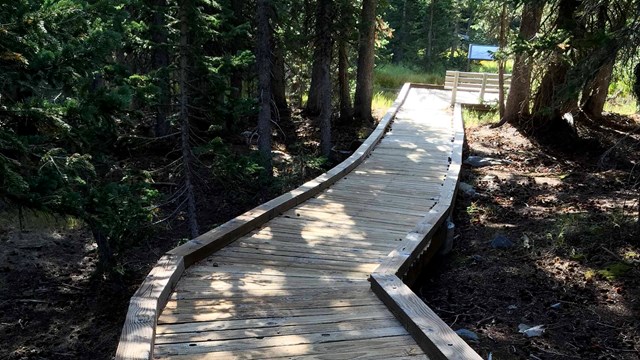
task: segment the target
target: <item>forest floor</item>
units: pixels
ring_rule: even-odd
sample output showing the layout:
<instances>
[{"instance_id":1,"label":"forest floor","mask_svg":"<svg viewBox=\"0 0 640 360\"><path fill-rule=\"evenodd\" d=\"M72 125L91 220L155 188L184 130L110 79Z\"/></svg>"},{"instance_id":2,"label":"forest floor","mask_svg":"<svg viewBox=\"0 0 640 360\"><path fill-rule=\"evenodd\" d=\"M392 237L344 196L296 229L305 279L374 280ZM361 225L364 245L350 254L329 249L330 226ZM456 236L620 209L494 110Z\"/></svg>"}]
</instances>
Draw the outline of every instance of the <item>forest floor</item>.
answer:
<instances>
[{"instance_id":1,"label":"forest floor","mask_svg":"<svg viewBox=\"0 0 640 360\"><path fill-rule=\"evenodd\" d=\"M556 151L534 144L508 124L494 130L485 125L467 127L467 154L501 159L501 164L483 167L464 166L461 181L473 186L475 193L460 191L455 207L456 243L450 255L435 261L415 287L425 301L454 330L470 330L478 339L466 341L484 358L503 359L640 359L640 225L638 217L638 183L640 169L633 167L640 158L640 140L637 135L623 136L637 133L639 119L610 118L612 127L590 127L581 129L589 137L606 138L617 146L606 153L607 147L591 145L576 148L570 153ZM531 327L543 325L542 336L528 337L518 331L521 324ZM491 243L498 235L508 239L513 246L500 249L494 248Z\"/></svg>"},{"instance_id":2,"label":"forest floor","mask_svg":"<svg viewBox=\"0 0 640 360\"><path fill-rule=\"evenodd\" d=\"M632 231L630 214L637 194L629 190L629 168L617 169L615 151L609 159L613 163L604 168L598 166L600 152L578 154L571 158L563 157L532 144L509 126L493 130L479 126L468 130L468 153L510 160L511 164L475 169L466 168L462 179L476 187L476 197L459 196L456 206L457 243L452 254L436 264L420 290L428 303L455 329L467 329L479 335L479 342L471 343L485 358L490 351L496 359L637 359L640 340L640 242ZM184 236L185 226L179 219L150 239L139 243L123 255L121 279L110 280L96 274L97 252L90 235L81 225L67 219L55 219L48 216L26 213L23 232L18 229L18 216L3 212L0 223L0 359L111 359L114 354L129 299L158 258ZM213 184L203 187L200 199L203 229L222 223L264 201L260 196L231 198L226 188ZM516 329L520 323L547 326L543 336L527 339ZM492 249L488 244L497 233L511 238L516 246L503 250ZM296 128L305 130L298 137L298 143L313 142L316 129L310 124L296 123ZM339 139L345 149L353 146L356 135ZM307 169L298 181L315 176L320 169ZM639 159L637 145L628 155Z\"/></svg>"}]
</instances>

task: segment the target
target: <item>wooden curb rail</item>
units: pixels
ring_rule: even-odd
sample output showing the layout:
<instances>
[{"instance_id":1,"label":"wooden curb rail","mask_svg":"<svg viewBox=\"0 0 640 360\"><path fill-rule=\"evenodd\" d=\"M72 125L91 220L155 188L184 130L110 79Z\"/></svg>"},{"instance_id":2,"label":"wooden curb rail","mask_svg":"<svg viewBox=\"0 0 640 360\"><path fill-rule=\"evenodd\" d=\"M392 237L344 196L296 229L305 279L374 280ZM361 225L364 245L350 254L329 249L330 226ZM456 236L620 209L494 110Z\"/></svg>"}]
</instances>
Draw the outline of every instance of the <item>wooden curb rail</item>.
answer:
<instances>
[{"instance_id":1,"label":"wooden curb rail","mask_svg":"<svg viewBox=\"0 0 640 360\"><path fill-rule=\"evenodd\" d=\"M439 245L434 243L434 236L436 232L444 223L452 209L459 178L459 174L462 162L462 150L464 139L464 130L461 106L458 102L454 108L453 124L454 130L454 136L452 140L452 153L450 163L438 202L412 231L406 235L401 244L389 254L388 259L371 274L372 289L394 314L410 333L419 345L431 359L479 360L483 359L421 300L401 279L408 269L421 253Z\"/></svg>"},{"instance_id":2,"label":"wooden curb rail","mask_svg":"<svg viewBox=\"0 0 640 360\"><path fill-rule=\"evenodd\" d=\"M227 245L284 212L314 196L331 185L358 166L371 152L377 143L381 140L400 107L404 102L412 84L406 83L402 88L396 100L375 129L361 146L347 159L327 172L291 191L261 205L182 245L167 252L150 272L131 299L116 354L116 360L152 360L155 340L155 331L158 317L166 304L174 287L186 268Z\"/></svg>"}]
</instances>

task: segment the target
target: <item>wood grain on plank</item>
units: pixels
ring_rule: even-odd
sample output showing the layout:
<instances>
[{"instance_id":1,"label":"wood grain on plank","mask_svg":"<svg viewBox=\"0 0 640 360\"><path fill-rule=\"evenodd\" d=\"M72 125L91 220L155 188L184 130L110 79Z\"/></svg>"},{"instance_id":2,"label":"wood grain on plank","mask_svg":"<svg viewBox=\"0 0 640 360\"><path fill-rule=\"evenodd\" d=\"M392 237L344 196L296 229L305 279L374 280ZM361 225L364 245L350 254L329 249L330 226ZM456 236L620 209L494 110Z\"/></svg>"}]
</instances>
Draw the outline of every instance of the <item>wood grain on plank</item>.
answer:
<instances>
[{"instance_id":1,"label":"wood grain on plank","mask_svg":"<svg viewBox=\"0 0 640 360\"><path fill-rule=\"evenodd\" d=\"M142 284L131 299L116 353L116 359L120 360L129 359L147 359L153 356L155 330L158 315L170 297L173 287L184 271L184 262L182 256L164 255L147 276Z\"/></svg>"},{"instance_id":2,"label":"wood grain on plank","mask_svg":"<svg viewBox=\"0 0 640 360\"><path fill-rule=\"evenodd\" d=\"M408 330L431 359L466 360L478 360L483 359L426 305L418 296L395 275L385 275L373 273L372 278L372 288L389 307Z\"/></svg>"},{"instance_id":3,"label":"wood grain on plank","mask_svg":"<svg viewBox=\"0 0 640 360\"><path fill-rule=\"evenodd\" d=\"M405 335L380 338L348 340L336 342L290 345L275 347L257 348L241 350L212 352L205 354L194 354L163 356L158 356L157 359L173 359L188 360L197 359L216 360L239 359L295 359L301 356L305 356L309 359L340 360L385 359L389 357L401 355L405 356L420 355L421 351L410 336Z\"/></svg>"}]
</instances>

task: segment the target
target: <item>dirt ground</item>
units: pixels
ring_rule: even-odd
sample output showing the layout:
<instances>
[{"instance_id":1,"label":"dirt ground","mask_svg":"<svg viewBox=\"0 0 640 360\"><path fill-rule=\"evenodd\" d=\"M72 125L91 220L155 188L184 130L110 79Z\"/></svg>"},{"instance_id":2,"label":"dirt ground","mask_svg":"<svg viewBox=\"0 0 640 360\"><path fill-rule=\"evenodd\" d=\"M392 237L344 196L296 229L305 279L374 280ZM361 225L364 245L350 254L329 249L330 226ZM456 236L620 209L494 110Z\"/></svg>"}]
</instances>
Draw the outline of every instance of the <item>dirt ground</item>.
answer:
<instances>
[{"instance_id":1,"label":"dirt ground","mask_svg":"<svg viewBox=\"0 0 640 360\"><path fill-rule=\"evenodd\" d=\"M462 181L472 186L476 193L460 191L455 207L456 243L449 255L434 262L417 285L417 290L429 306L455 330L466 329L477 335L478 340L466 340L483 358L505 359L640 359L640 230L638 222L638 181L640 169L634 167L640 159L640 138L624 135L628 129L607 130L616 146L613 150L588 146L568 154L555 152L532 143L508 124L495 130L485 126L467 127L467 155L479 155L503 160L501 164L477 168L464 165ZM527 337L518 331L520 323L533 327L541 324L545 330L541 336ZM501 235L512 241L513 247L498 249L491 247L492 240Z\"/></svg>"}]
</instances>

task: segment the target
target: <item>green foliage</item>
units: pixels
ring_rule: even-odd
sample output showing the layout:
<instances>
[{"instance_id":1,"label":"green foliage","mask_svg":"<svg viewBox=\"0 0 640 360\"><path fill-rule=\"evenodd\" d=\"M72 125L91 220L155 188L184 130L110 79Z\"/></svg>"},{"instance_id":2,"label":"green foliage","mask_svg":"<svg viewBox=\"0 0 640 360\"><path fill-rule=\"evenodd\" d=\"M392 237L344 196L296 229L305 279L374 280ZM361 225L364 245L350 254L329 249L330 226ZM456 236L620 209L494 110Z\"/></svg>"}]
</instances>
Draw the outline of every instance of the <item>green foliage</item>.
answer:
<instances>
[{"instance_id":1,"label":"green foliage","mask_svg":"<svg viewBox=\"0 0 640 360\"><path fill-rule=\"evenodd\" d=\"M150 226L155 216L156 211L152 205L156 203L160 196L157 190L151 189L145 182L110 182L91 189L81 208L86 215L78 215L88 223L94 225L102 233L107 236L113 249L120 251L131 245L136 241L144 239L151 235Z\"/></svg>"},{"instance_id":2,"label":"green foliage","mask_svg":"<svg viewBox=\"0 0 640 360\"><path fill-rule=\"evenodd\" d=\"M633 269L632 265L622 262L616 262L609 265L603 269L597 271L597 273L607 280L612 281L617 280L626 275L629 271Z\"/></svg>"},{"instance_id":3,"label":"green foliage","mask_svg":"<svg viewBox=\"0 0 640 360\"><path fill-rule=\"evenodd\" d=\"M125 42L130 14L124 10L129 1L50 1L40 2L20 0L1 5L0 41L3 45L0 55L0 98L2 102L0 121L0 200L7 203L62 215L72 215L88 224L94 233L103 233L113 249L119 249L125 239L138 239L149 231L142 231L150 222L154 212L151 206L157 198L157 192L151 190L143 179L113 176L110 171L116 164L112 154L114 145L121 131L129 131L129 111L139 78L129 76L125 66L116 62L113 56Z\"/></svg>"},{"instance_id":4,"label":"green foliage","mask_svg":"<svg viewBox=\"0 0 640 360\"><path fill-rule=\"evenodd\" d=\"M318 175L327 170L328 158L311 153L307 153L303 150L298 150L300 154L294 155L289 159L275 164L275 176L270 186L272 193L277 194L283 193L291 190L313 177Z\"/></svg>"},{"instance_id":5,"label":"green foliage","mask_svg":"<svg viewBox=\"0 0 640 360\"><path fill-rule=\"evenodd\" d=\"M487 111L475 110L463 108L463 116L464 122L466 126L478 126L490 124L499 122L499 114L497 109L491 109Z\"/></svg>"}]
</instances>

